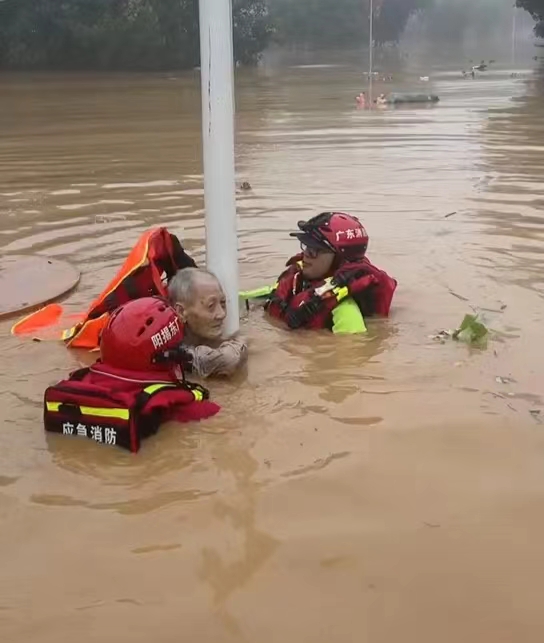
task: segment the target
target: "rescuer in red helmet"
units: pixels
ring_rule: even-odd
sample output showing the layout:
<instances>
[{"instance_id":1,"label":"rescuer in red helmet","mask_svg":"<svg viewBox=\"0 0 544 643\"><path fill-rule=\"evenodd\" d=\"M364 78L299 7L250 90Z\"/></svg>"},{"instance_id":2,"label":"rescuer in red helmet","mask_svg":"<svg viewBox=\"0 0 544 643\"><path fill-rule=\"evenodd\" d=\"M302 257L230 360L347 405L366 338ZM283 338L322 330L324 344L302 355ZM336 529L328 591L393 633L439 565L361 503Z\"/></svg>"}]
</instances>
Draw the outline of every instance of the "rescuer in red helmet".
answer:
<instances>
[{"instance_id":1,"label":"rescuer in red helmet","mask_svg":"<svg viewBox=\"0 0 544 643\"><path fill-rule=\"evenodd\" d=\"M143 374L145 379L153 378L155 373L160 373L161 379L166 378L173 382L184 380L181 356L184 329L176 312L167 302L157 297L143 297L124 304L114 311L101 335L100 348L102 364L108 367Z\"/></svg>"},{"instance_id":2,"label":"rescuer in red helmet","mask_svg":"<svg viewBox=\"0 0 544 643\"><path fill-rule=\"evenodd\" d=\"M301 252L288 261L286 269L272 288L243 293L246 299L266 296L266 309L271 316L284 322L290 329L305 328L327 328L336 333L366 333L365 317L375 315L388 316L397 282L372 264L366 256L369 239L365 228L355 216L340 212L326 212L313 217L307 221L298 221L298 231L290 234L301 242Z\"/></svg>"},{"instance_id":3,"label":"rescuer in red helmet","mask_svg":"<svg viewBox=\"0 0 544 643\"><path fill-rule=\"evenodd\" d=\"M207 418L218 412L219 407L208 400L208 390L186 381L184 370L185 355L182 344L183 326L175 310L159 297L143 297L124 304L112 313L100 339L101 359L90 367L76 371L67 379L46 390L44 416L47 430L68 435L89 438L101 443L121 446L134 452L139 451L141 440L157 432L162 423L172 420L183 422Z\"/></svg>"}]
</instances>

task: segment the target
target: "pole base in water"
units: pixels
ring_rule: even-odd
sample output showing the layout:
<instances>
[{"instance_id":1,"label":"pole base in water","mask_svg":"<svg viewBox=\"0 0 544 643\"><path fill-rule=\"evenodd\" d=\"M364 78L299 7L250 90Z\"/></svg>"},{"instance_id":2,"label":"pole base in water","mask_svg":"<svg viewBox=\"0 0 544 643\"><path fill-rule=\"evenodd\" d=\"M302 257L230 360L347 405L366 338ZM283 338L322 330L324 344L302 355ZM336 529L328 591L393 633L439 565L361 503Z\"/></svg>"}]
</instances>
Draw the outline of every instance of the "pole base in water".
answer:
<instances>
[{"instance_id":1,"label":"pole base in water","mask_svg":"<svg viewBox=\"0 0 544 643\"><path fill-rule=\"evenodd\" d=\"M55 300L74 289L80 281L80 272L70 264L64 261L49 258L42 256L27 256L15 255L1 258L0 263L0 319L35 308Z\"/></svg>"}]
</instances>

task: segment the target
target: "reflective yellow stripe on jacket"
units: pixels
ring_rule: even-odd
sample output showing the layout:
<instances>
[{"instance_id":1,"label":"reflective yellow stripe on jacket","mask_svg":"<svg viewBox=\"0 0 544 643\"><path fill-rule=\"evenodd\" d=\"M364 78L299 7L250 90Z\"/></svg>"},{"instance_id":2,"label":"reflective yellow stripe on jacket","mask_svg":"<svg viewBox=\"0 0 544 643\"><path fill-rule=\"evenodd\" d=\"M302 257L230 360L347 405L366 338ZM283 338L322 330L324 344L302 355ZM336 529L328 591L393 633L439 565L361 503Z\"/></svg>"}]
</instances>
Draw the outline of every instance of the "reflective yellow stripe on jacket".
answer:
<instances>
[{"instance_id":1,"label":"reflective yellow stripe on jacket","mask_svg":"<svg viewBox=\"0 0 544 643\"><path fill-rule=\"evenodd\" d=\"M128 409L102 408L98 407L78 406L82 415L91 415L97 417L122 419L127 421L131 415ZM47 410L51 412L59 412L62 405L67 403L53 402L47 402Z\"/></svg>"},{"instance_id":2,"label":"reflective yellow stripe on jacket","mask_svg":"<svg viewBox=\"0 0 544 643\"><path fill-rule=\"evenodd\" d=\"M176 388L176 384L156 384L148 386L143 390L150 395L154 394L159 390L165 388ZM189 390L193 395L195 401L202 401L204 398L204 393L198 388L190 388Z\"/></svg>"},{"instance_id":3,"label":"reflective yellow stripe on jacket","mask_svg":"<svg viewBox=\"0 0 544 643\"><path fill-rule=\"evenodd\" d=\"M149 386L144 389L144 392L150 395L152 395L158 391L164 388L175 388L176 385L174 384L158 383L160 384L154 384Z\"/></svg>"},{"instance_id":4,"label":"reflective yellow stripe on jacket","mask_svg":"<svg viewBox=\"0 0 544 643\"><path fill-rule=\"evenodd\" d=\"M124 420L129 420L130 416L130 410L123 408L110 408L100 407L78 406L82 415L88 415L96 417L121 419ZM150 396L163 389L168 388L176 388L175 384L158 383L148 386L143 391ZM60 407L67 403L55 402L46 402L47 410L51 412L60 412ZM190 389L196 402L204 400L204 395L202 391L198 389Z\"/></svg>"}]
</instances>

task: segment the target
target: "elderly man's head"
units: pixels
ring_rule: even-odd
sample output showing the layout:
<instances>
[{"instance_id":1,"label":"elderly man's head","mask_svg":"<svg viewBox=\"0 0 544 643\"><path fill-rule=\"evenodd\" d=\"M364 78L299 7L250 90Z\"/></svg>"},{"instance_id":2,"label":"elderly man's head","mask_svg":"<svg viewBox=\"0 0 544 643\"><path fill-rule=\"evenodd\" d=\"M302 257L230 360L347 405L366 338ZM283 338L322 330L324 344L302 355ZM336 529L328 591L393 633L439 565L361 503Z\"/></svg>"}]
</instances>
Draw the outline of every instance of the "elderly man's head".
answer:
<instances>
[{"instance_id":1,"label":"elderly man's head","mask_svg":"<svg viewBox=\"0 0 544 643\"><path fill-rule=\"evenodd\" d=\"M222 287L215 275L203 269L191 268L186 268L181 270L169 281L168 294L171 304L175 307L183 321L194 334L204 339L211 340L216 340L221 338L223 331L223 323L226 316L226 300Z\"/></svg>"}]
</instances>

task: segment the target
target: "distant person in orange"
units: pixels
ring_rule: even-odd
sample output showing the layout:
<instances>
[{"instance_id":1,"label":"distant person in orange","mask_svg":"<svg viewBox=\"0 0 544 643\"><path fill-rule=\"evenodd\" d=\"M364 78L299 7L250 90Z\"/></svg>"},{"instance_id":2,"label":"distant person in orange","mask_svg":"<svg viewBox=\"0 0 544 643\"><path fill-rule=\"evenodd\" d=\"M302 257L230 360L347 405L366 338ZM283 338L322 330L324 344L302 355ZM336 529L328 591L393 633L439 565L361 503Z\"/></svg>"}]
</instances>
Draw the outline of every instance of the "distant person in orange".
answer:
<instances>
[{"instance_id":1,"label":"distant person in orange","mask_svg":"<svg viewBox=\"0 0 544 643\"><path fill-rule=\"evenodd\" d=\"M366 106L366 96L364 92L362 92L357 96L356 97L356 103L358 108L363 110Z\"/></svg>"}]
</instances>

